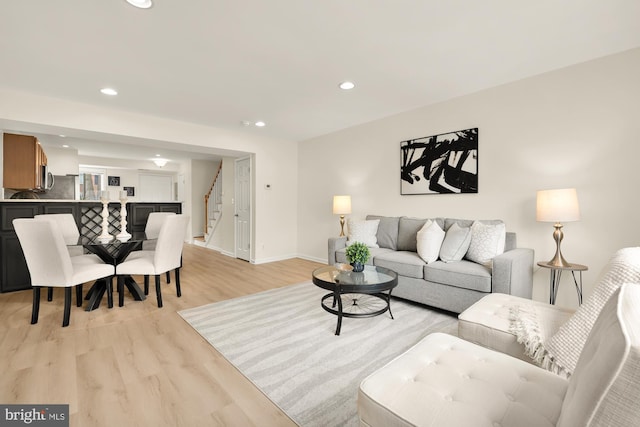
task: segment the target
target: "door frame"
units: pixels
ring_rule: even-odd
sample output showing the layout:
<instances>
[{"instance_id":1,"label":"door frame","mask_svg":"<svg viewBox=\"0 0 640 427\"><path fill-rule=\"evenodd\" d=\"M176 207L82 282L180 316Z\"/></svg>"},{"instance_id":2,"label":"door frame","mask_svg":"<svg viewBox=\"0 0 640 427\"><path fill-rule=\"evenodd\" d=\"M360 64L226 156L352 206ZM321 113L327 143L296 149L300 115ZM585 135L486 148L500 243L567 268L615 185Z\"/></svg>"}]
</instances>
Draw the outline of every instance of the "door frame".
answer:
<instances>
[{"instance_id":1,"label":"door frame","mask_svg":"<svg viewBox=\"0 0 640 427\"><path fill-rule=\"evenodd\" d=\"M237 209L238 191L239 188L237 170L238 172L238 163L244 161L248 161L249 165L249 176L248 180L249 190L249 212L250 212L248 220L249 246L249 262L253 263L254 261L255 254L254 250L255 246L253 243L254 206L253 181L253 156L251 155L234 159L234 201L233 205L234 209L234 257L238 259L237 247L238 249L238 213Z\"/></svg>"}]
</instances>

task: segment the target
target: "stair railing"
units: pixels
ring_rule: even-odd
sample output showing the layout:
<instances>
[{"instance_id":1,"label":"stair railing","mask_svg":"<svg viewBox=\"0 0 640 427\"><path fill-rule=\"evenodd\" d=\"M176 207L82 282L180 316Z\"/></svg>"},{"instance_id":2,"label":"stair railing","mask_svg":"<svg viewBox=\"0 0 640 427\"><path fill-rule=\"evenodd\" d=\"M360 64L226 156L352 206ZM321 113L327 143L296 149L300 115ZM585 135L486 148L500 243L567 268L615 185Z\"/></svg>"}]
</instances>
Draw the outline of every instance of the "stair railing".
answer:
<instances>
[{"instance_id":1,"label":"stair railing","mask_svg":"<svg viewBox=\"0 0 640 427\"><path fill-rule=\"evenodd\" d=\"M204 199L205 218L204 219L204 230L205 236L208 232L208 230L210 219L214 216L214 212L216 208L216 205L221 203L222 197L222 176L221 171L222 167L222 163L221 161L219 167L214 177L211 185L209 191L205 194Z\"/></svg>"}]
</instances>

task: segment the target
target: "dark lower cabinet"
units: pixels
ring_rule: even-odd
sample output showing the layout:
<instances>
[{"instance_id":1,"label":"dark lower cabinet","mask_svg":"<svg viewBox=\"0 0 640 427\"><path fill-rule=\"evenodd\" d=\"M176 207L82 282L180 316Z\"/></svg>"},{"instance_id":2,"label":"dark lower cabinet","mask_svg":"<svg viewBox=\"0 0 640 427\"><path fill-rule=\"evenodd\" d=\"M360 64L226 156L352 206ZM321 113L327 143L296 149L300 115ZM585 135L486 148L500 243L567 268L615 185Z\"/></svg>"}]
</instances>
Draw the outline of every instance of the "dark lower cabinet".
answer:
<instances>
[{"instance_id":1,"label":"dark lower cabinet","mask_svg":"<svg viewBox=\"0 0 640 427\"><path fill-rule=\"evenodd\" d=\"M102 206L99 202L14 202L0 202L0 293L31 289L30 277L23 253L12 223L14 218L31 218L39 214L72 213L75 218L80 230L85 230L89 227L99 227L100 221L98 216ZM128 232L144 231L147 218L150 212L170 212L181 213L182 204L178 202L172 203L139 203L133 202L127 204L127 212Z\"/></svg>"},{"instance_id":2,"label":"dark lower cabinet","mask_svg":"<svg viewBox=\"0 0 640 427\"><path fill-rule=\"evenodd\" d=\"M19 240L15 234L3 233L0 237L0 249L2 258L1 289L2 292L7 292L27 289L31 288L30 276Z\"/></svg>"},{"instance_id":3,"label":"dark lower cabinet","mask_svg":"<svg viewBox=\"0 0 640 427\"><path fill-rule=\"evenodd\" d=\"M153 212L173 212L177 214L181 214L181 203L132 203L127 212L128 218L127 220L132 232L143 232L148 218L149 214Z\"/></svg>"}]
</instances>

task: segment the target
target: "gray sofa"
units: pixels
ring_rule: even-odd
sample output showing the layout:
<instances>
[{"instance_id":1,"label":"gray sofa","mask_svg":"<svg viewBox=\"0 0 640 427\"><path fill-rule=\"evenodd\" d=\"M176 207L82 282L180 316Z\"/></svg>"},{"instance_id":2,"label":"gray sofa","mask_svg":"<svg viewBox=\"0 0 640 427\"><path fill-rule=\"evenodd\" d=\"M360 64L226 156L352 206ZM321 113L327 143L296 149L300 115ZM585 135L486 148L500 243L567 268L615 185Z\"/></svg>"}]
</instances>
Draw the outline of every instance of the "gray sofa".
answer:
<instances>
[{"instance_id":1,"label":"gray sofa","mask_svg":"<svg viewBox=\"0 0 640 427\"><path fill-rule=\"evenodd\" d=\"M428 219L401 217L387 217L368 215L367 220L380 219L376 236L379 248L370 248L371 256L367 264L389 268L398 273L398 286L391 292L394 296L453 312L460 313L487 294L492 293L503 293L531 299L532 290L534 250L525 248L517 248L515 232L506 232L504 253L493 258L491 267L464 259L456 262L443 262L439 260L426 264L417 252L417 234ZM328 238L328 264L347 263L345 252L347 237ZM473 220L446 218L432 218L445 232L455 223L462 227L471 227ZM488 224L494 224L502 221L479 221Z\"/></svg>"}]
</instances>

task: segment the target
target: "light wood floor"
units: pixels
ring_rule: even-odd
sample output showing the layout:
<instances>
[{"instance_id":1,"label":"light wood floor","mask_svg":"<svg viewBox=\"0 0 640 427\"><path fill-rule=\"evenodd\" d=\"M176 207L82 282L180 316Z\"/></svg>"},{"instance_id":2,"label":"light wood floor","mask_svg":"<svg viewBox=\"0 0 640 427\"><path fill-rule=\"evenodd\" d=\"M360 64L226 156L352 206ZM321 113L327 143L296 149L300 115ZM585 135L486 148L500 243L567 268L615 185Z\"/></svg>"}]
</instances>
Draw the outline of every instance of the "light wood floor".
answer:
<instances>
[{"instance_id":1,"label":"light wood floor","mask_svg":"<svg viewBox=\"0 0 640 427\"><path fill-rule=\"evenodd\" d=\"M127 294L124 307L106 308L106 297L98 309L88 313L73 304L70 326L62 329L63 293L57 289L53 301L48 303L43 292L38 325L30 325L32 291L24 291L0 295L0 404L70 404L70 426L295 426L292 421L205 341L176 313L180 310L310 280L312 271L321 264L299 259L256 265L224 256L214 251L185 244L181 274L182 298L177 298L173 284L162 283L164 308L157 308L153 284L148 300L136 302Z\"/></svg>"}]
</instances>

